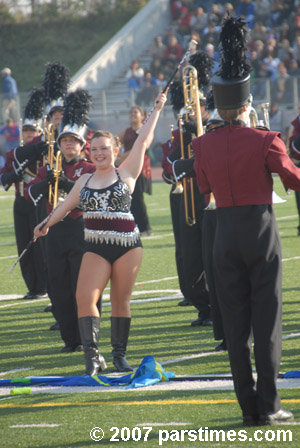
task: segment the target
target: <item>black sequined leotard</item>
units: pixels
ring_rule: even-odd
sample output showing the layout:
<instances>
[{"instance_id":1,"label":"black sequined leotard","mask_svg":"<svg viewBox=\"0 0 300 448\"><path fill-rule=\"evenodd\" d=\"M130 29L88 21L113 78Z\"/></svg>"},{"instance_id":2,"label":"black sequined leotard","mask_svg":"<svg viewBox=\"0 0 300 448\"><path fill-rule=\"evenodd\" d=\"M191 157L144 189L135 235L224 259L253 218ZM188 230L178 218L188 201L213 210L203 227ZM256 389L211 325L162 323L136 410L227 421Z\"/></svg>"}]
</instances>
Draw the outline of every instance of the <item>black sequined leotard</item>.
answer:
<instances>
[{"instance_id":1,"label":"black sequined leotard","mask_svg":"<svg viewBox=\"0 0 300 448\"><path fill-rule=\"evenodd\" d=\"M118 258L132 248L141 246L140 235L139 230L135 223L133 215L130 211L131 197L127 184L122 181L116 169L118 180L108 187L101 189L95 189L88 187L88 183L92 176L90 176L80 193L80 202L83 212L83 216L85 224L85 236L86 246L85 251L90 251L102 256L111 262ZM118 251L113 250L114 247L119 247Z\"/></svg>"}]
</instances>

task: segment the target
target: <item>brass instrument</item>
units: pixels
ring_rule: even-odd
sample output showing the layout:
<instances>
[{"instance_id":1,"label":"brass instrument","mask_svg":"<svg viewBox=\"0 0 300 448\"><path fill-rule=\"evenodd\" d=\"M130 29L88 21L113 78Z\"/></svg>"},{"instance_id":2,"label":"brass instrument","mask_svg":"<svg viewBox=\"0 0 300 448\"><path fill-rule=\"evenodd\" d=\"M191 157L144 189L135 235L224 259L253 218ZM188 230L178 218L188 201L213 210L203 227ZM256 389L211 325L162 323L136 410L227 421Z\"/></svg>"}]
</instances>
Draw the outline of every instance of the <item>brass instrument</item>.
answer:
<instances>
[{"instance_id":1,"label":"brass instrument","mask_svg":"<svg viewBox=\"0 0 300 448\"><path fill-rule=\"evenodd\" d=\"M186 121L190 116L196 116L197 130L197 137L203 134L203 129L200 105L200 98L199 94L197 70L192 65L187 65L183 70L183 87L185 110L185 117ZM183 185L184 201L185 213L185 217L187 225L191 226L196 223L195 211L194 188L194 180L190 178L190 211L189 208L189 204L187 190L186 180L184 177L182 181ZM181 115L179 118L180 139L181 151L181 158L184 159L184 148L182 128L183 122ZM188 154L188 158L191 158L191 146L189 143L187 150Z\"/></svg>"},{"instance_id":2,"label":"brass instrument","mask_svg":"<svg viewBox=\"0 0 300 448\"><path fill-rule=\"evenodd\" d=\"M48 128L48 159L47 164L50 170L52 170L54 175L55 181L54 186L50 185L49 186L48 198L48 202L55 208L57 204L59 196L58 184L60 175L62 170L62 155L61 151L57 151L56 156L54 154L54 142L55 144L54 135L54 127L51 123Z\"/></svg>"},{"instance_id":3,"label":"brass instrument","mask_svg":"<svg viewBox=\"0 0 300 448\"><path fill-rule=\"evenodd\" d=\"M175 183L177 184L172 192L172 194L182 194L183 192L183 187L181 182L180 181ZM170 141L172 145L172 143L174 139L173 131L174 129L174 125L172 124L170 125L171 135Z\"/></svg>"},{"instance_id":4,"label":"brass instrument","mask_svg":"<svg viewBox=\"0 0 300 448\"><path fill-rule=\"evenodd\" d=\"M46 133L47 129L46 130L47 126L47 115L44 115L43 122L43 141L46 142L47 142L47 131ZM42 166L45 166L46 164L46 159L45 155L43 155L42 160Z\"/></svg>"},{"instance_id":5,"label":"brass instrument","mask_svg":"<svg viewBox=\"0 0 300 448\"><path fill-rule=\"evenodd\" d=\"M249 117L250 127L255 127L259 126L259 122L257 113L254 107L251 106L250 113L249 112Z\"/></svg>"},{"instance_id":6,"label":"brass instrument","mask_svg":"<svg viewBox=\"0 0 300 448\"><path fill-rule=\"evenodd\" d=\"M19 144L20 146L24 146L23 133L23 121L21 117L19 120Z\"/></svg>"},{"instance_id":7,"label":"brass instrument","mask_svg":"<svg viewBox=\"0 0 300 448\"><path fill-rule=\"evenodd\" d=\"M269 114L269 103L262 103L261 106L263 110L264 116L265 126L269 129L270 129Z\"/></svg>"}]
</instances>

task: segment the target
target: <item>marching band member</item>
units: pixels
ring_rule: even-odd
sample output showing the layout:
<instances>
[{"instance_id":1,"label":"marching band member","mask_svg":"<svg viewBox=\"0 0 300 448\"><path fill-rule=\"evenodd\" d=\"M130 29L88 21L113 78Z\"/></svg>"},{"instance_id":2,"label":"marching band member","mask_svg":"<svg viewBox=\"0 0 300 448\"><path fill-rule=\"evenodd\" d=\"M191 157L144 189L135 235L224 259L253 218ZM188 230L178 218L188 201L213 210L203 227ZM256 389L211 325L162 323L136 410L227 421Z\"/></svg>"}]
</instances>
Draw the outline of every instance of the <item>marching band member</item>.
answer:
<instances>
[{"instance_id":1,"label":"marching band member","mask_svg":"<svg viewBox=\"0 0 300 448\"><path fill-rule=\"evenodd\" d=\"M184 280L179 283L183 284L185 289L184 297L188 298L198 311L198 318L190 323L193 326L212 326L211 313L211 309L209 301L209 294L204 269L202 254L202 225L204 210L206 205L204 196L200 194L196 183L187 179L186 182L188 209L191 210L191 189L193 189L195 208L196 221L193 225L189 225L186 221L185 204L184 194L180 195L179 211L179 215L177 219L179 222L179 229L178 236L180 251L182 258L182 276ZM200 101L201 117L196 117L196 112L190 109L188 116L182 126L182 132L184 151L191 142L193 135L197 133L197 120L201 120L204 115L206 99L202 93ZM206 72L210 70L210 61L202 58L202 52L197 52L190 57L189 62L196 63L202 67L202 76L200 79L197 72L197 84L205 85L209 79ZM179 140L174 149L167 157L167 161L171 164L176 160L181 157L181 146ZM184 86L175 86L174 97L175 101L179 102L175 97L180 95L180 89L182 90ZM186 105L183 98L183 106ZM204 64L201 63L205 60Z\"/></svg>"},{"instance_id":2,"label":"marching band member","mask_svg":"<svg viewBox=\"0 0 300 448\"><path fill-rule=\"evenodd\" d=\"M35 139L39 140L42 131L41 126L41 122L44 99L42 89L33 89L25 108L20 137L20 145L7 153L6 162L0 173L0 180L4 189L7 191L14 182L16 194L13 208L16 242L19 256L23 251L31 238L33 230L37 223L34 205L27 202L24 196L24 190L26 186L36 174L38 165L42 160L42 156L48 147L43 142L35 143ZM38 244L28 250L20 262L21 273L28 290L23 299L33 299L46 296L46 274L40 245Z\"/></svg>"},{"instance_id":3,"label":"marching band member","mask_svg":"<svg viewBox=\"0 0 300 448\"><path fill-rule=\"evenodd\" d=\"M299 168L300 164L300 160L299 162L300 154L299 144L300 128L300 114L298 114L296 118L292 121L291 126L289 131L290 135L289 140L289 146L290 154L293 159L295 163ZM300 236L300 192L296 191L295 192L295 196L299 219L298 230L298 236ZM300 113L300 109L299 107L299 111Z\"/></svg>"},{"instance_id":4,"label":"marching band member","mask_svg":"<svg viewBox=\"0 0 300 448\"><path fill-rule=\"evenodd\" d=\"M193 145L195 156L194 166L200 191L204 194L213 192L217 209L217 226L214 245L214 256L217 294L220 304L235 390L245 425L274 424L293 420L293 413L282 410L276 384L281 354L281 294L281 254L280 239L272 207L272 173L278 173L285 185L293 189L300 190L300 172L289 158L279 133L246 127L249 112L250 78L250 68L246 59L246 29L244 20L228 17L223 24L220 38L222 45L222 60L221 69L211 80L215 103L219 114L225 122L225 126L216 129L194 140ZM254 338L254 348L257 380L255 385L251 365L251 349L252 331Z\"/></svg>"},{"instance_id":5,"label":"marching band member","mask_svg":"<svg viewBox=\"0 0 300 448\"><path fill-rule=\"evenodd\" d=\"M161 164L163 169L162 178L166 183L171 185L170 196L169 194L171 216L175 245L175 257L178 279L183 298L177 305L181 306L193 305L188 297L188 290L184 274L184 270L182 250L180 242L180 205L182 198L182 184L175 181L172 171L172 165L168 158L175 148L179 147L180 139L179 128L171 131L171 139L161 145L163 154ZM180 81L174 81L170 87L170 101L172 105L174 114L177 120L177 115L184 106L184 102L182 84Z\"/></svg>"},{"instance_id":6,"label":"marching band member","mask_svg":"<svg viewBox=\"0 0 300 448\"><path fill-rule=\"evenodd\" d=\"M202 255L205 273L205 277L208 287L210 308L213 327L214 337L217 341L221 340L221 343L214 349L217 351L222 351L227 350L221 313L216 291L213 258L213 248L216 226L216 210L214 201L211 199L210 195L206 195L206 202L207 206L204 209L202 224ZM174 178L178 180L184 177L195 177L195 172L193 167L194 163L194 157L187 159L178 159L173 162L172 167ZM206 122L205 129L205 133L209 132L216 127L223 126L224 122L215 111ZM213 103L211 92L209 92L207 99L207 110L211 110L208 103Z\"/></svg>"},{"instance_id":7,"label":"marching band member","mask_svg":"<svg viewBox=\"0 0 300 448\"><path fill-rule=\"evenodd\" d=\"M61 337L65 344L61 351L65 353L83 350L81 342L78 325L75 293L78 274L82 256L84 239L82 211L78 208L74 208L64 219L52 227L46 239L46 256L49 280L51 287L51 298L55 311L55 316L58 320ZM47 201L47 213L51 211L53 206L48 202L52 200L51 186L58 184L59 196L63 196L69 193L76 181L85 173L92 173L96 169L90 162L81 157L86 141L85 136L88 111L91 99L86 91L78 89L77 91L69 93L64 100L64 112L62 124L62 129L57 138L57 146L62 155L62 167L53 167L53 171L47 166L41 167L35 179L29 185L26 192L27 199L32 200L35 205L45 197ZM57 165L59 162L59 151L55 156Z\"/></svg>"},{"instance_id":8,"label":"marching band member","mask_svg":"<svg viewBox=\"0 0 300 448\"><path fill-rule=\"evenodd\" d=\"M135 182L142 169L144 154L151 140L161 110L166 100L166 95L162 93L157 97L153 112L142 128L128 156L116 170L115 163L120 147L111 134L101 131L95 132L90 145L91 158L97 170L94 174L81 176L63 203L54 213L41 231L37 225L34 233L36 237L43 236L70 211L81 204L85 218L85 250L80 269L76 294L80 329L86 361L86 374L96 375L105 362L98 349L100 314L96 304L99 296L110 280L112 310L111 325L111 337L113 362L118 371L124 372L132 370L125 356L130 327L130 298L142 259L142 247L138 228L130 211L131 194L134 189Z\"/></svg>"}]
</instances>

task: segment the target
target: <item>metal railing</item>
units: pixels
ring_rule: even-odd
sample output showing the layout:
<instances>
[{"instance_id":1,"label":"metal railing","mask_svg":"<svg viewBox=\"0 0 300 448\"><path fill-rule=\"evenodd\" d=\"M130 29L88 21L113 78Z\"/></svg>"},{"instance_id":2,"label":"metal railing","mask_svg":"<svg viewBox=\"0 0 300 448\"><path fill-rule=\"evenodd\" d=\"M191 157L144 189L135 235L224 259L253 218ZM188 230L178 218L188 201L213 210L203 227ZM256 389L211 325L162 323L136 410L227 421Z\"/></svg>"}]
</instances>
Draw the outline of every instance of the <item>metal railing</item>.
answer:
<instances>
[{"instance_id":1,"label":"metal railing","mask_svg":"<svg viewBox=\"0 0 300 448\"><path fill-rule=\"evenodd\" d=\"M136 104L136 95L133 90L129 91L125 80L124 83L120 83L117 90L114 86L109 88L100 90L96 89L89 89L89 92L93 98L93 105L90 114L92 121L98 121L110 118L114 119L123 116L127 117L130 107ZM274 100L272 85L269 79L254 79L251 86L251 92L253 95L253 105L260 114L260 104L266 102L270 104L276 102L280 110L284 111L282 121L282 125L285 129L287 123L290 119L290 115L296 115L298 110L299 97L298 97L300 78L292 77L292 89L289 93L289 97L293 100L285 103L284 98L282 102ZM29 97L29 92L20 92L18 96L18 110L19 116L22 116L24 109ZM164 112L164 116L169 116L173 118L173 112L168 102ZM5 125L1 112L0 121L1 126ZM2 95L0 95L0 110L2 113ZM140 104L147 109L152 106Z\"/></svg>"}]
</instances>

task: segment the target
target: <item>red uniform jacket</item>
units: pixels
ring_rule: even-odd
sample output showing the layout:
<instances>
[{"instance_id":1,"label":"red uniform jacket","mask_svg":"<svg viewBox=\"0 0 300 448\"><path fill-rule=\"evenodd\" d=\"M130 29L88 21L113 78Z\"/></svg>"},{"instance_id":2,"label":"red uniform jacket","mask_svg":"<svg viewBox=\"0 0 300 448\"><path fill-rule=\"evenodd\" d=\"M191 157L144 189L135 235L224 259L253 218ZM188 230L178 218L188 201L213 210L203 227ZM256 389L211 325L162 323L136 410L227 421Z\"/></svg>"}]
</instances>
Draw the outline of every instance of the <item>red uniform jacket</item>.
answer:
<instances>
[{"instance_id":1,"label":"red uniform jacket","mask_svg":"<svg viewBox=\"0 0 300 448\"><path fill-rule=\"evenodd\" d=\"M162 147L163 156L162 158L161 165L163 169L163 173L162 176L165 182L169 183L173 183L168 179L174 179L173 173L172 169L172 165L167 158L172 152L175 148L180 142L180 134L178 129L172 131L172 142L169 140L161 145ZM176 184L175 179L174 181Z\"/></svg>"},{"instance_id":2,"label":"red uniform jacket","mask_svg":"<svg viewBox=\"0 0 300 448\"><path fill-rule=\"evenodd\" d=\"M95 170L95 166L90 162L84 159L77 159L77 158L67 164L63 159L62 167L65 174L68 179L75 181L82 175L86 173L93 173ZM30 193L30 186L39 182L40 182L46 178L46 167L41 167L38 172L37 176L30 183L25 191L25 198L28 200L32 200L36 205L42 197L34 198ZM68 216L73 219L77 219L78 217L82 215L82 211L77 208L73 210ZM48 214L52 211L52 207L49 203L47 198L47 212Z\"/></svg>"},{"instance_id":3,"label":"red uniform jacket","mask_svg":"<svg viewBox=\"0 0 300 448\"><path fill-rule=\"evenodd\" d=\"M213 192L216 200L216 207L226 207L250 205L272 204L273 181L271 173L278 173L284 185L292 189L300 190L300 171L291 161L279 133L259 130L238 125L231 125L214 130L193 140L193 148L195 156L194 168L196 173L198 185L201 193Z\"/></svg>"},{"instance_id":4,"label":"red uniform jacket","mask_svg":"<svg viewBox=\"0 0 300 448\"><path fill-rule=\"evenodd\" d=\"M292 124L294 128L293 133L290 138L289 141L289 147L291 155L293 158L299 160L300 158L300 153L293 147L292 143L296 137L300 134L300 115L299 115L292 121L291 125Z\"/></svg>"},{"instance_id":5,"label":"red uniform jacket","mask_svg":"<svg viewBox=\"0 0 300 448\"><path fill-rule=\"evenodd\" d=\"M0 171L0 176L2 173L15 172L14 165L17 170L19 166L19 164L15 158L15 148L6 153L6 161L4 166ZM36 174L40 161L37 161L32 164L26 169L23 177L25 181L22 181L22 183L25 187ZM20 186L20 182L18 181L19 182L14 182L16 195L20 193L20 191L23 195L23 191L21 192Z\"/></svg>"}]
</instances>

